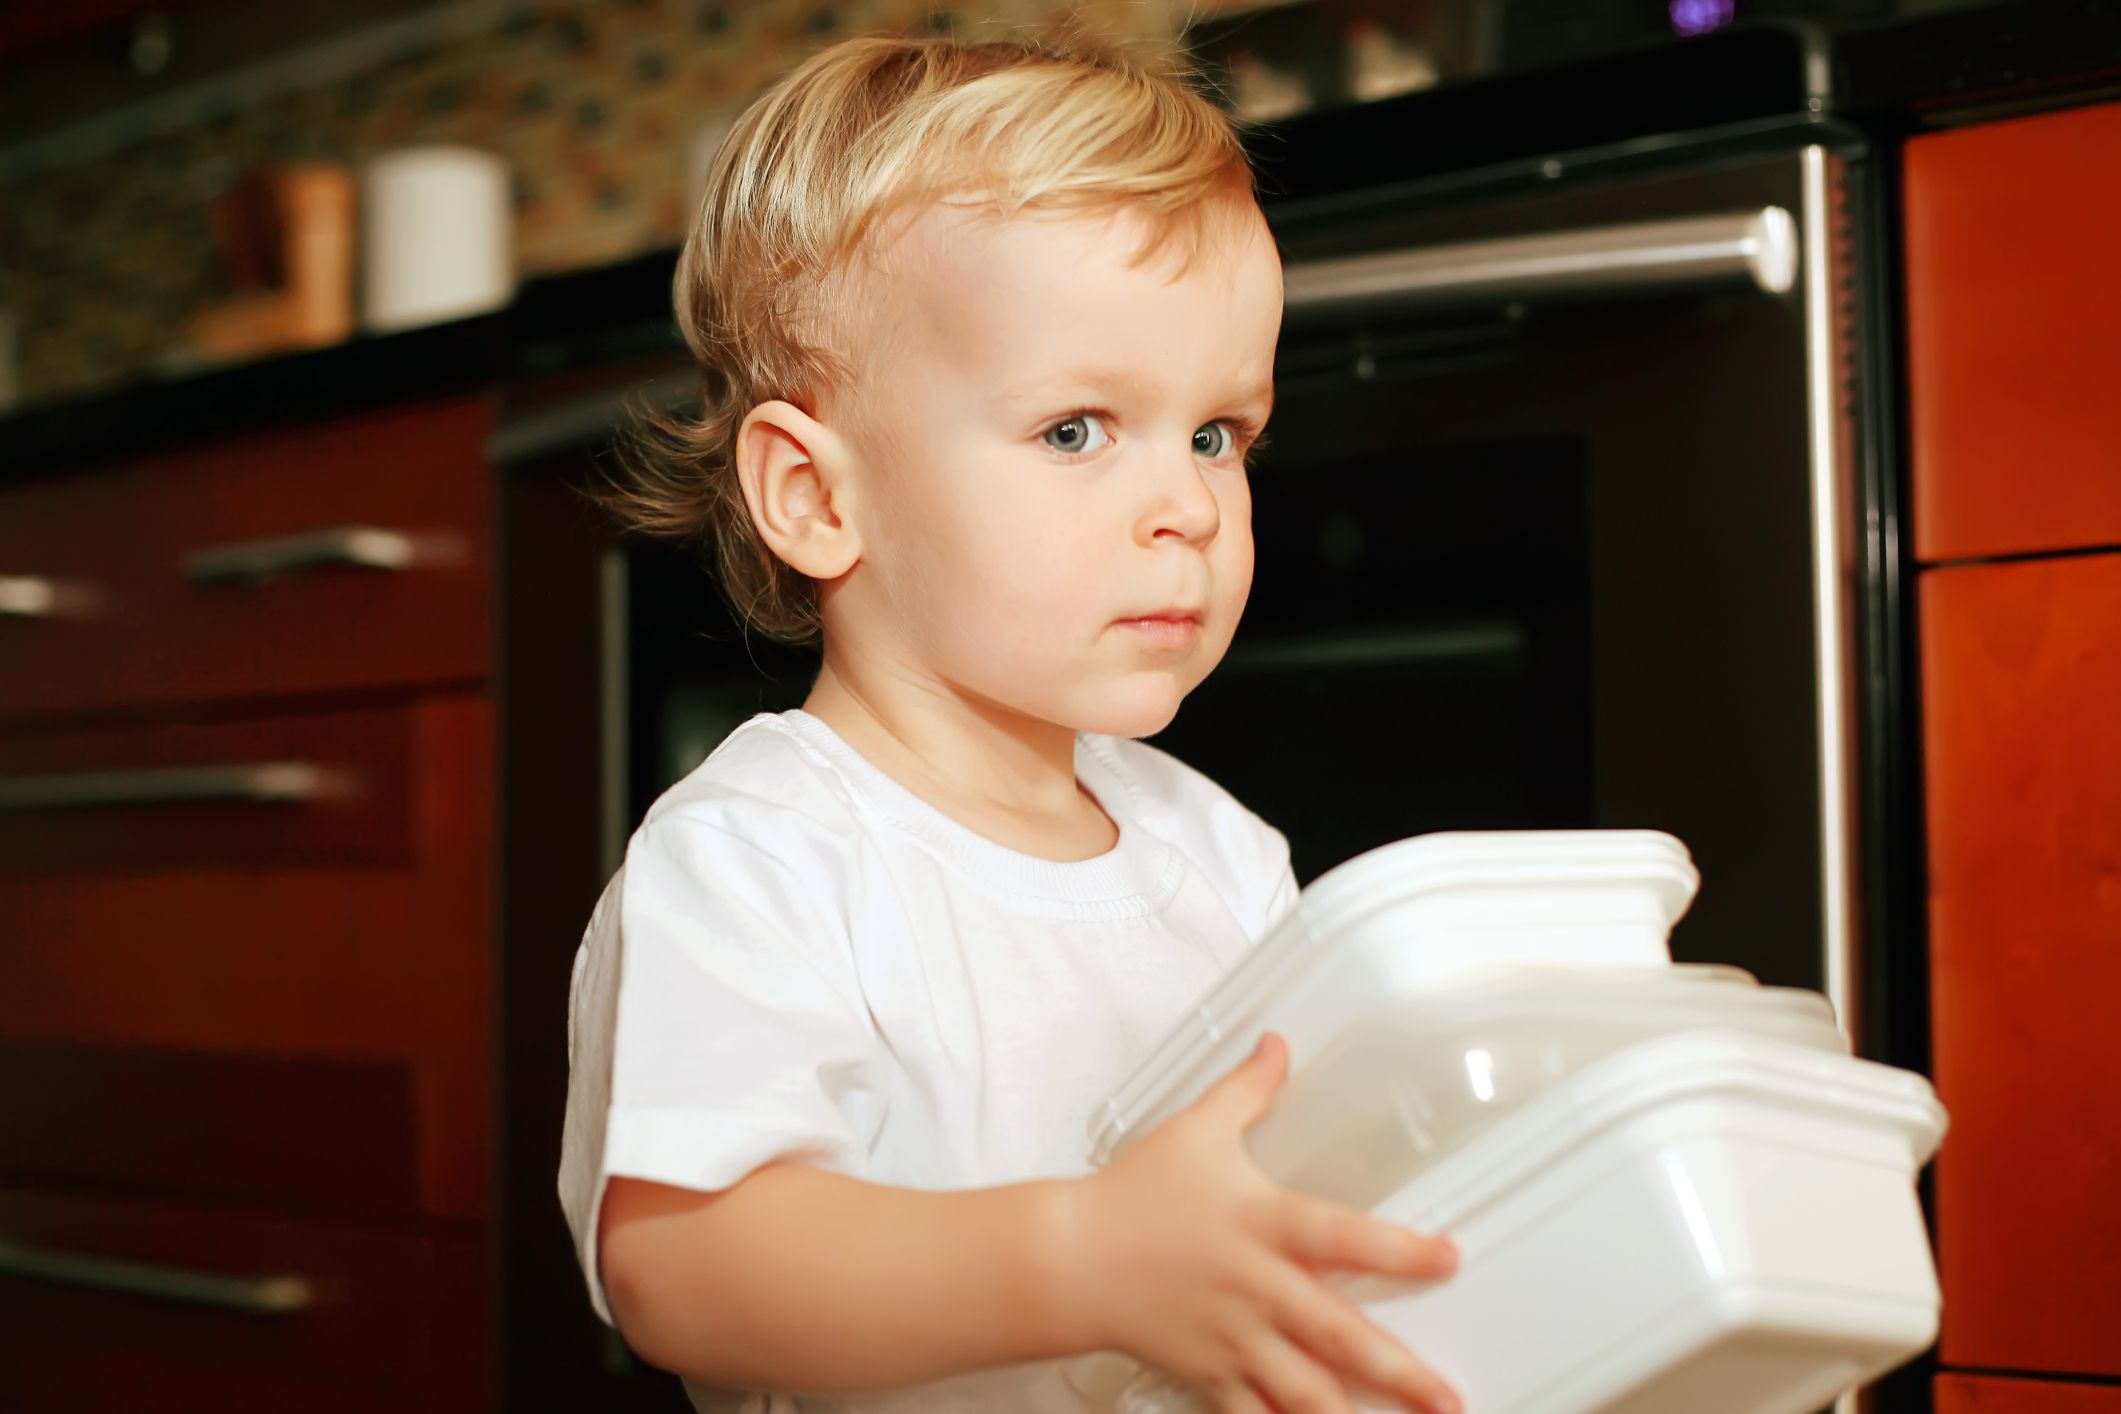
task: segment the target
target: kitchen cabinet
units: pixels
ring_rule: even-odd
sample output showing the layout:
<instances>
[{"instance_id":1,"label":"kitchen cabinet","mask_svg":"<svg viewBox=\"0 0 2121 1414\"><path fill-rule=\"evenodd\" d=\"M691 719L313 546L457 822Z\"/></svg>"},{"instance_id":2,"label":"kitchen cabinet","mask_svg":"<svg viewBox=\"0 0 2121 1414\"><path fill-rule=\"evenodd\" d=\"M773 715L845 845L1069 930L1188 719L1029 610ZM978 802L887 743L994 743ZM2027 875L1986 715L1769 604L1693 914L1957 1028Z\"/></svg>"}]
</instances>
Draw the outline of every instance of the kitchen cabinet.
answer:
<instances>
[{"instance_id":1,"label":"kitchen cabinet","mask_svg":"<svg viewBox=\"0 0 2121 1414\"><path fill-rule=\"evenodd\" d=\"M1919 136L1905 150L1906 287L1915 546L1919 560L1933 562L2121 544L2121 448L2113 408L2121 374L2121 102Z\"/></svg>"},{"instance_id":2,"label":"kitchen cabinet","mask_svg":"<svg viewBox=\"0 0 2121 1414\"><path fill-rule=\"evenodd\" d=\"M2121 1056L2110 1031L2121 994L2121 553L1939 569L1920 580L1930 876L1932 1002L1935 1076L1953 1125L1937 1167L1938 1243L1944 1302L1941 1355L1945 1365L2121 1377L2121 1103Z\"/></svg>"},{"instance_id":3,"label":"kitchen cabinet","mask_svg":"<svg viewBox=\"0 0 2121 1414\"><path fill-rule=\"evenodd\" d=\"M2121 527L2121 451L2110 405L2121 371L2121 105L2113 102L1920 135L1905 146L1904 211L1911 486L1924 752L1933 1067L1953 1125L1936 1166L1937 1245L1944 1296L1939 1410L2087 1411L2121 1407L2121 1394L2096 1382L2121 1378L2121 1106L2121 1057L2108 1032L2121 998ZM2045 1373L2080 1381L2041 1385Z\"/></svg>"},{"instance_id":4,"label":"kitchen cabinet","mask_svg":"<svg viewBox=\"0 0 2121 1414\"><path fill-rule=\"evenodd\" d=\"M376 409L197 442L116 464L0 484L0 566L15 612L0 617L0 1309L0 1383L26 1410L131 1408L149 1390L156 1409L474 1410L495 1408L495 753L489 405L465 396Z\"/></svg>"}]
</instances>

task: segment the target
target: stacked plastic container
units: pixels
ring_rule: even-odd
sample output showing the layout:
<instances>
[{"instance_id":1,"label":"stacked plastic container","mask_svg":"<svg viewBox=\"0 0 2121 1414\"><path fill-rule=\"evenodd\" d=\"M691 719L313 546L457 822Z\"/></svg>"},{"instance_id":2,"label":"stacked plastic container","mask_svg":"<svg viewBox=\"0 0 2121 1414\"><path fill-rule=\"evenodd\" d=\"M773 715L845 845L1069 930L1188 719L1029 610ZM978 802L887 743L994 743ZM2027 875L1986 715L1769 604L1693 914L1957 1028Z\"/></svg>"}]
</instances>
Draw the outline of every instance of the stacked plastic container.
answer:
<instances>
[{"instance_id":1,"label":"stacked plastic container","mask_svg":"<svg viewBox=\"0 0 2121 1414\"><path fill-rule=\"evenodd\" d=\"M1922 1077L1852 1057L1824 997L1760 985L1739 969L1671 964L1668 938L1699 884L1684 846L1661 832L1595 831L1429 835L1372 851L1325 875L1107 1104L1093 1130L1093 1159L1102 1165L1240 1063L1267 1030L1289 1041L1292 1074L1273 1111L1248 1137L1253 1155L1270 1177L1419 1230L1449 1233L1462 1254L1459 1272L1437 1284L1352 1281L1347 1293L1452 1382L1473 1414L1803 1414L1924 1349L1935 1336L1940 1301L1914 1178L1940 1142L1946 1117ZM1128 1414L1203 1408L1185 1389L1143 1371L1114 1400Z\"/></svg>"}]
</instances>

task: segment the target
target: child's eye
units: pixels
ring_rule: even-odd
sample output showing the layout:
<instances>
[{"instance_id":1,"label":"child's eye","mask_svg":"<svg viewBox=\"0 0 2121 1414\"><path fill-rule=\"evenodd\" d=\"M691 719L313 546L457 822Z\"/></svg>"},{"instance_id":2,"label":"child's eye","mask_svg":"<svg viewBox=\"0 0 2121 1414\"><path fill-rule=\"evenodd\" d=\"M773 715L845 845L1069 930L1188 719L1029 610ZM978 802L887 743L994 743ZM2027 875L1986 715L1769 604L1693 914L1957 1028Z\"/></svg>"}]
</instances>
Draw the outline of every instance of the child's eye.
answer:
<instances>
[{"instance_id":1,"label":"child's eye","mask_svg":"<svg viewBox=\"0 0 2121 1414\"><path fill-rule=\"evenodd\" d=\"M1228 423L1218 420L1203 425L1192 434L1192 445L1197 454L1212 459L1220 459L1230 455L1237 449L1238 441L1237 433Z\"/></svg>"},{"instance_id":2,"label":"child's eye","mask_svg":"<svg viewBox=\"0 0 2121 1414\"><path fill-rule=\"evenodd\" d=\"M1042 440L1052 449L1069 455L1086 454L1100 449L1112 441L1099 414L1085 412L1076 414L1047 429L1042 435Z\"/></svg>"}]
</instances>

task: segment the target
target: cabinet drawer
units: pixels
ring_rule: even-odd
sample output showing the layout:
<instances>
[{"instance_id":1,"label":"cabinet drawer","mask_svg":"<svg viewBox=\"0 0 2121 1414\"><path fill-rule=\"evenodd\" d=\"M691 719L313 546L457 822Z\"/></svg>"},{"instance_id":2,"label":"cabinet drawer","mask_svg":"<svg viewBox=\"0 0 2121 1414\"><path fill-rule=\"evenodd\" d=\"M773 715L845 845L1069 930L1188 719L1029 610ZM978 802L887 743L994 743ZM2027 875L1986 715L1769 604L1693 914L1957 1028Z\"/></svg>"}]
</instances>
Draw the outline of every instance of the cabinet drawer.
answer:
<instances>
[{"instance_id":1,"label":"cabinet drawer","mask_svg":"<svg viewBox=\"0 0 2121 1414\"><path fill-rule=\"evenodd\" d=\"M396 711L407 745L408 806L393 836L403 847L403 862L336 859L263 864L223 863L148 870L83 865L69 870L0 874L0 1037L10 1044L154 1049L215 1055L378 1063L410 1070L421 1211L438 1216L477 1216L487 1205L491 1120L492 876L491 708L482 698L435 696ZM106 1126L94 1144L122 1144L124 1135L91 1106L79 1123Z\"/></svg>"},{"instance_id":2,"label":"cabinet drawer","mask_svg":"<svg viewBox=\"0 0 2121 1414\"><path fill-rule=\"evenodd\" d=\"M139 870L194 866L241 867L272 864L405 863L412 851L412 714L401 708L192 724L169 724L83 732L22 730L0 737L0 876L38 875L88 868Z\"/></svg>"},{"instance_id":3,"label":"cabinet drawer","mask_svg":"<svg viewBox=\"0 0 2121 1414\"><path fill-rule=\"evenodd\" d=\"M1935 1408L1938 1414L2121 1414L2121 1387L2044 1381L2036 1379L1942 1374L1935 1381Z\"/></svg>"},{"instance_id":4,"label":"cabinet drawer","mask_svg":"<svg viewBox=\"0 0 2121 1414\"><path fill-rule=\"evenodd\" d=\"M1941 1354L1947 1365L2121 1377L2121 1104L2121 1052L2112 1041L2112 1018L2121 1003L2121 658L2121 554L1933 570L1920 580L1931 913L1934 1073L1953 1126L1937 1164L1938 1242L1944 1301Z\"/></svg>"},{"instance_id":5,"label":"cabinet drawer","mask_svg":"<svg viewBox=\"0 0 2121 1414\"><path fill-rule=\"evenodd\" d=\"M491 1408L491 1297L481 1242L472 1229L452 1225L325 1223L237 1209L117 1202L13 1189L0 1190L0 1389L33 1392L28 1409L396 1409L468 1411Z\"/></svg>"},{"instance_id":6,"label":"cabinet drawer","mask_svg":"<svg viewBox=\"0 0 2121 1414\"><path fill-rule=\"evenodd\" d=\"M2121 386L2121 209L2121 104L2111 104L1916 137L1905 149L1905 222L1914 533L1918 558L1930 562L2075 547L2121 545L2121 446L2115 439L2114 389Z\"/></svg>"},{"instance_id":7,"label":"cabinet drawer","mask_svg":"<svg viewBox=\"0 0 2121 1414\"><path fill-rule=\"evenodd\" d=\"M489 666L487 411L482 401L463 400L389 409L330 422L276 428L139 462L0 486L0 715L51 714L71 709L483 678Z\"/></svg>"},{"instance_id":8,"label":"cabinet drawer","mask_svg":"<svg viewBox=\"0 0 2121 1414\"><path fill-rule=\"evenodd\" d=\"M415 1067L405 1060L236 1054L0 1038L0 1186L244 1199L286 1206L413 1214L420 1212Z\"/></svg>"},{"instance_id":9,"label":"cabinet drawer","mask_svg":"<svg viewBox=\"0 0 2121 1414\"><path fill-rule=\"evenodd\" d=\"M360 887L143 894L117 885L105 908L23 909L7 920L0 950L8 981L0 993L0 1111L0 1179L74 1180L141 1191L181 1191L447 1217L477 1217L488 1211L492 1138L490 951L484 930L461 931L426 915L418 882L395 874ZM198 903L196 912L157 926L141 904ZM274 937L249 915L260 903L285 933Z\"/></svg>"}]
</instances>

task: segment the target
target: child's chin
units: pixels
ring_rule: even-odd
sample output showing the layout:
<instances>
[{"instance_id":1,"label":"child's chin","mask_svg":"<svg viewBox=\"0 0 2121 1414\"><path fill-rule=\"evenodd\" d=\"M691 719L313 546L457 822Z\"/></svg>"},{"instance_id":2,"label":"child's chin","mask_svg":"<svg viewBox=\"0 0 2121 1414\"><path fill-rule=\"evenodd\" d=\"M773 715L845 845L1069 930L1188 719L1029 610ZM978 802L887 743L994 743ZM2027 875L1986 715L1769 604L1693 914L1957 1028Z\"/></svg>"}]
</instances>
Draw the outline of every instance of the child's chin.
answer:
<instances>
[{"instance_id":1,"label":"child's chin","mask_svg":"<svg viewBox=\"0 0 2121 1414\"><path fill-rule=\"evenodd\" d=\"M1175 685L1166 683L1152 688L1113 692L1102 696L1102 700L1082 703L1074 724L1077 729L1095 734L1129 738L1147 738L1164 730L1176 716L1184 695Z\"/></svg>"}]
</instances>

